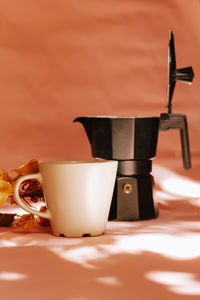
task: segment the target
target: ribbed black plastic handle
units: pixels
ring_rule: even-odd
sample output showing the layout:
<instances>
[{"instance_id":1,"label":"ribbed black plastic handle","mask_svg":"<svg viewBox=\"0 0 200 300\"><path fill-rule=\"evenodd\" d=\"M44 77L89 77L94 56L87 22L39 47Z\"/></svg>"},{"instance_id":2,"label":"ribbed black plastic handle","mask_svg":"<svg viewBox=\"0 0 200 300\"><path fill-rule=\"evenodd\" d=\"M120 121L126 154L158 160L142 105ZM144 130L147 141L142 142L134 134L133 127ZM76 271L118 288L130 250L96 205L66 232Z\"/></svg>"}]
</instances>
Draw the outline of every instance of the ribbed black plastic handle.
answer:
<instances>
[{"instance_id":1,"label":"ribbed black plastic handle","mask_svg":"<svg viewBox=\"0 0 200 300\"><path fill-rule=\"evenodd\" d=\"M191 162L191 158L189 140L187 121L186 115L182 114L172 114L162 113L160 116L160 124L159 128L160 130L179 129L180 131L181 142L182 152L183 164L185 169L189 169L192 167Z\"/></svg>"}]
</instances>

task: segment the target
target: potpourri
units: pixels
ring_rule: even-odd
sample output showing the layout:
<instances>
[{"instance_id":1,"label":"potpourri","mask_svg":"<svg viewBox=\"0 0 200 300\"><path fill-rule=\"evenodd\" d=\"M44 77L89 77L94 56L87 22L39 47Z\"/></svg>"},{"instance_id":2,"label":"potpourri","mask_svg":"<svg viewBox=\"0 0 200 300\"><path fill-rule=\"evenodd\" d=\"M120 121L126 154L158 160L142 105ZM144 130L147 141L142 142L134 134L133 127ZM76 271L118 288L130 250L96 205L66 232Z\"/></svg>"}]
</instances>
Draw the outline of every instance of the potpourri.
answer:
<instances>
[{"instance_id":1,"label":"potpourri","mask_svg":"<svg viewBox=\"0 0 200 300\"><path fill-rule=\"evenodd\" d=\"M14 175L9 174L8 172L3 169L0 169L0 206L7 202L11 205L14 203L16 204L13 195L13 187L16 180L22 176L39 172L39 161L36 159L32 159L17 169L13 170ZM0 227L7 227L13 225L14 227L21 228L27 230L33 227L35 223L37 223L42 226L49 226L49 220L39 217L35 218L34 214L26 214L19 216L16 214L0 213ZM20 197L26 202L33 203L44 202L44 197L41 184L36 180L26 180L21 184L19 192ZM45 211L47 206L43 205L40 207L40 211Z\"/></svg>"}]
</instances>

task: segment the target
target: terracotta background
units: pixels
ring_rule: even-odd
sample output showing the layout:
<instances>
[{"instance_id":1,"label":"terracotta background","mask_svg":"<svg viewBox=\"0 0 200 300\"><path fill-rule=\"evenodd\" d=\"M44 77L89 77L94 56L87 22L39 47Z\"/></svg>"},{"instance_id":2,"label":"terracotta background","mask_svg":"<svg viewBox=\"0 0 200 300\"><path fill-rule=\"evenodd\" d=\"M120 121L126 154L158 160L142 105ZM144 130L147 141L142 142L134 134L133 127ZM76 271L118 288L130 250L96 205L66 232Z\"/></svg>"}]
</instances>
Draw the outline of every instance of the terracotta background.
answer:
<instances>
[{"instance_id":1,"label":"terracotta background","mask_svg":"<svg viewBox=\"0 0 200 300\"><path fill-rule=\"evenodd\" d=\"M159 218L151 220L136 222L109 222L105 234L94 238L72 239L53 237L50 228L37 225L26 231L14 227L0 228L0 280L0 293L7 299L31 300L36 299L87 300L124 299L129 300L154 299L179 300L197 300L200 295L200 180L199 175L200 159L200 98L200 1L195 0L35 0L6 0L0 2L0 167L11 170L34 157L40 160L81 159L91 158L90 146L83 129L80 124L73 124L73 119L80 115L117 115L128 116L143 115L158 116L166 110L167 55L168 51L169 29L172 28L175 36L177 67L193 66L195 77L192 86L177 82L173 100L173 112L187 114L188 119L193 168L186 172L182 167L179 131L161 132L159 136L157 156L153 165L153 170L158 188L156 197L159 205ZM17 206L4 204L0 210L20 213Z\"/></svg>"},{"instance_id":2,"label":"terracotta background","mask_svg":"<svg viewBox=\"0 0 200 300\"><path fill-rule=\"evenodd\" d=\"M60 0L54 1L40 0L36 1L14 0L1 1L0 10L0 91L1 95L0 108L1 115L0 120L0 166L9 170L13 169L34 157L40 160L51 160L86 159L91 157L90 147L83 129L80 124L73 124L73 119L78 116L91 114L132 116L139 115L157 115L166 110L167 52L169 33L171 27L175 36L177 67L193 66L195 77L192 86L181 83L177 84L173 100L173 112L186 113L188 118L193 167L189 175L197 178L195 159L199 154L199 113L200 103L199 99L200 89L199 85L200 59L200 2L196 0L137 0L100 0ZM156 163L167 166L171 160L171 167L182 172L181 151L178 131L160 133L158 145ZM172 164L177 159L177 165Z\"/></svg>"}]
</instances>

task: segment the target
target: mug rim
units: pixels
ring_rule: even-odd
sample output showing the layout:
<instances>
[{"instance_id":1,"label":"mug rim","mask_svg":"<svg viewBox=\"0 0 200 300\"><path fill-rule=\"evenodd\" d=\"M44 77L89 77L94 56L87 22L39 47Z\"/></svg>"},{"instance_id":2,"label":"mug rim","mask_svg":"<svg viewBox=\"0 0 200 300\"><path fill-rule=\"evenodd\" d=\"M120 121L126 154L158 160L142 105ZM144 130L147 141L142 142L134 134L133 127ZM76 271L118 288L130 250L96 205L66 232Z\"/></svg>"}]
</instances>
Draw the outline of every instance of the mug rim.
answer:
<instances>
[{"instance_id":1,"label":"mug rim","mask_svg":"<svg viewBox=\"0 0 200 300\"><path fill-rule=\"evenodd\" d=\"M65 160L67 161L63 160L47 161L39 161L39 165L46 165L44 164L49 165L76 165L91 164L108 163L118 163L118 161L116 160L112 160L100 159L98 160Z\"/></svg>"}]
</instances>

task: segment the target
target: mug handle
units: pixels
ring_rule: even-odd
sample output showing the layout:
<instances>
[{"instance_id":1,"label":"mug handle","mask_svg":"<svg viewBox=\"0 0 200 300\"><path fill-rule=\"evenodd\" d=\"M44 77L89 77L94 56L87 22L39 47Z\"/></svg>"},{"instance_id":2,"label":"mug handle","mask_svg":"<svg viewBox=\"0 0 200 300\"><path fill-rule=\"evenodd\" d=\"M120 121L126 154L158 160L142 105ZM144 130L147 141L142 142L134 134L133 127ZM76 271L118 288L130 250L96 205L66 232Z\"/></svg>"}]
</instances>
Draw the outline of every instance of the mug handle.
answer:
<instances>
[{"instance_id":1,"label":"mug handle","mask_svg":"<svg viewBox=\"0 0 200 300\"><path fill-rule=\"evenodd\" d=\"M51 217L50 211L48 209L44 212L41 212L36 209L31 208L31 206L22 200L19 194L19 188L22 182L26 180L34 179L39 181L42 185L42 177L40 173L34 173L36 174L31 174L20 177L16 182L14 186L13 195L14 193L14 198L18 205L26 211L33 214L38 216L44 218L50 219Z\"/></svg>"}]
</instances>

